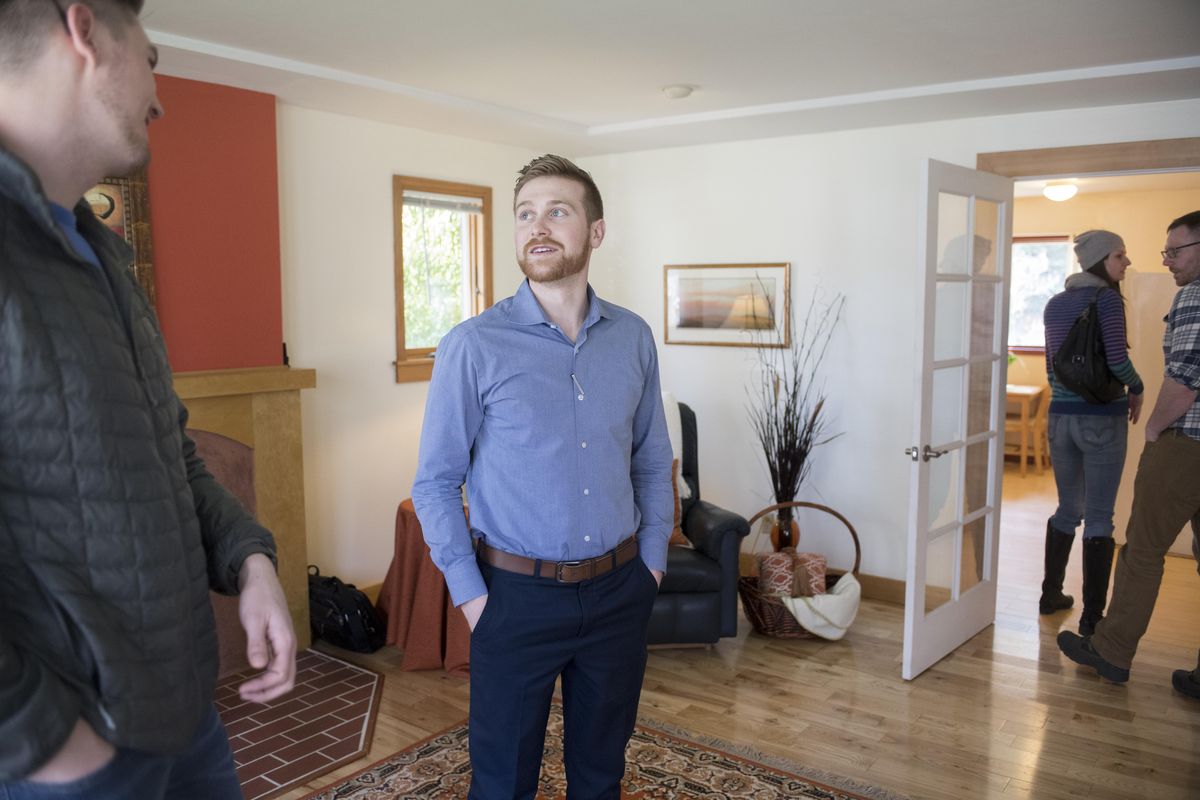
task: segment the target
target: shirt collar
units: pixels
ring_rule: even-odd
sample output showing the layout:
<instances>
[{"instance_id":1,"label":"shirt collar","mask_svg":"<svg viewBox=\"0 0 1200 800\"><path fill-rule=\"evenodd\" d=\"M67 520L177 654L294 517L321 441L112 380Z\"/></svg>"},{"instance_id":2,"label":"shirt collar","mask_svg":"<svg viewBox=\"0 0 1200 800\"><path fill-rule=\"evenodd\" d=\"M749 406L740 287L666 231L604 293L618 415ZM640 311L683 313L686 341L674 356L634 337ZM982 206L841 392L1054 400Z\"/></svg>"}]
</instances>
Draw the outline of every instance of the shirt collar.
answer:
<instances>
[{"instance_id":1,"label":"shirt collar","mask_svg":"<svg viewBox=\"0 0 1200 800\"><path fill-rule=\"evenodd\" d=\"M78 222L73 210L61 206L52 201L48 204L53 217L58 224L69 228L76 231L78 230Z\"/></svg>"},{"instance_id":2,"label":"shirt collar","mask_svg":"<svg viewBox=\"0 0 1200 800\"><path fill-rule=\"evenodd\" d=\"M527 278L521 284L514 296L508 319L515 324L526 325L550 324L532 291ZM599 299L590 284L587 288L588 308L583 324L583 329L588 328L602 317L611 319L614 315L608 303Z\"/></svg>"}]
</instances>

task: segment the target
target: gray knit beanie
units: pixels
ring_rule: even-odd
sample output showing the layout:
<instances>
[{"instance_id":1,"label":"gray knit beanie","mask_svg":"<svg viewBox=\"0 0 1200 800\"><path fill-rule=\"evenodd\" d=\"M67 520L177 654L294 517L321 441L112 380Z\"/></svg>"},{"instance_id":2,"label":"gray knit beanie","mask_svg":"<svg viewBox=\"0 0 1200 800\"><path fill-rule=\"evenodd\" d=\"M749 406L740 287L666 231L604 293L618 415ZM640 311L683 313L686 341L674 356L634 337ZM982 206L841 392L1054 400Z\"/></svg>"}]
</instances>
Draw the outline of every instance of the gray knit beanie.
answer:
<instances>
[{"instance_id":1,"label":"gray knit beanie","mask_svg":"<svg viewBox=\"0 0 1200 800\"><path fill-rule=\"evenodd\" d=\"M1089 230L1074 236L1074 251L1081 268L1086 271L1108 257L1112 253L1126 248L1121 236L1106 230Z\"/></svg>"}]
</instances>

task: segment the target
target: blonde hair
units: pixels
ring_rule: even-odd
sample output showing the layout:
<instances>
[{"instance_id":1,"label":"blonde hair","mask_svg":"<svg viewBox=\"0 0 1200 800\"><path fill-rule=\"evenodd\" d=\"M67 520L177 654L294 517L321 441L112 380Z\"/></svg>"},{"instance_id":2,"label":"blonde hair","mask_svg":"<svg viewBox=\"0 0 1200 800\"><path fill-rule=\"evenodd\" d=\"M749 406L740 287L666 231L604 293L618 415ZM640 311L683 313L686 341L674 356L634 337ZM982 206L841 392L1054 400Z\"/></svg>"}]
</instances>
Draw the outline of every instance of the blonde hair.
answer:
<instances>
[{"instance_id":1,"label":"blonde hair","mask_svg":"<svg viewBox=\"0 0 1200 800\"><path fill-rule=\"evenodd\" d=\"M589 224L604 218L603 203L599 190L590 174L566 158L552 154L546 154L532 160L520 170L514 189L514 210L516 205L517 196L525 185L532 180L541 177L563 177L578 183L584 187L584 210Z\"/></svg>"}]
</instances>

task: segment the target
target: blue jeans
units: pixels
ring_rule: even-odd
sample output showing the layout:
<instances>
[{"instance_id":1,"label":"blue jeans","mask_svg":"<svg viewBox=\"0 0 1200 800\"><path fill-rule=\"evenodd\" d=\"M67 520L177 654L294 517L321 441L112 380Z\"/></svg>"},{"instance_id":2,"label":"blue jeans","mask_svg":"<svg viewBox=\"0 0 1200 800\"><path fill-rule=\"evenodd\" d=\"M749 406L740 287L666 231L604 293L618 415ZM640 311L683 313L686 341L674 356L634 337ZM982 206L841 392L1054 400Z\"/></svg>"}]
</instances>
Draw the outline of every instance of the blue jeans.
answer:
<instances>
[{"instance_id":1,"label":"blue jeans","mask_svg":"<svg viewBox=\"0 0 1200 800\"><path fill-rule=\"evenodd\" d=\"M1083 537L1112 537L1114 504L1126 457L1128 421L1125 415L1079 415L1050 413L1048 420L1048 434L1053 470L1058 492L1059 504L1049 523L1060 532L1073 534L1082 519L1084 523Z\"/></svg>"},{"instance_id":2,"label":"blue jeans","mask_svg":"<svg viewBox=\"0 0 1200 800\"><path fill-rule=\"evenodd\" d=\"M20 781L0 784L0 800L243 800L227 736L216 711L213 707L206 716L187 750L176 756L156 755L120 748L113 759L98 771L77 781L55 784Z\"/></svg>"}]
</instances>

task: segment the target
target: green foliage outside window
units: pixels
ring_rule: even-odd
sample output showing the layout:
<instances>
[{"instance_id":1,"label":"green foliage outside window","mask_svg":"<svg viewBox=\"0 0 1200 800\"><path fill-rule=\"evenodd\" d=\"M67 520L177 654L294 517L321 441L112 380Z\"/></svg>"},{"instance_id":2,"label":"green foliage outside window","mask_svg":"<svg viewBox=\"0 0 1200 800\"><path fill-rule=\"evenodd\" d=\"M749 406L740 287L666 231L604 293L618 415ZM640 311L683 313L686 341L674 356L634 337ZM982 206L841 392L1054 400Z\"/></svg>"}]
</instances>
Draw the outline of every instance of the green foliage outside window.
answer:
<instances>
[{"instance_id":1,"label":"green foliage outside window","mask_svg":"<svg viewBox=\"0 0 1200 800\"><path fill-rule=\"evenodd\" d=\"M434 348L442 337L464 318L464 295L466 260L463 249L464 213L456 211L421 207L406 204L403 209L403 234L404 328L405 348Z\"/></svg>"},{"instance_id":2,"label":"green foliage outside window","mask_svg":"<svg viewBox=\"0 0 1200 800\"><path fill-rule=\"evenodd\" d=\"M1066 241L1031 241L1013 243L1008 342L1009 347L1044 347L1043 313L1048 300L1063 289L1065 279L1071 270L1070 243Z\"/></svg>"}]
</instances>

